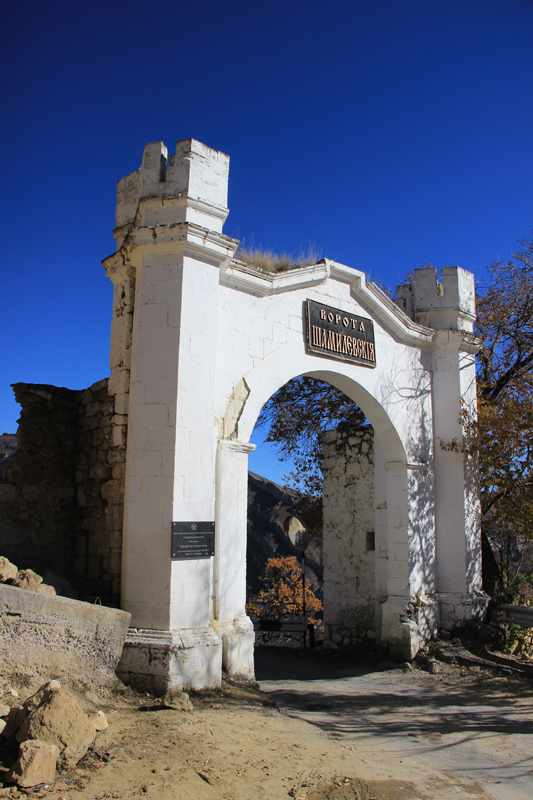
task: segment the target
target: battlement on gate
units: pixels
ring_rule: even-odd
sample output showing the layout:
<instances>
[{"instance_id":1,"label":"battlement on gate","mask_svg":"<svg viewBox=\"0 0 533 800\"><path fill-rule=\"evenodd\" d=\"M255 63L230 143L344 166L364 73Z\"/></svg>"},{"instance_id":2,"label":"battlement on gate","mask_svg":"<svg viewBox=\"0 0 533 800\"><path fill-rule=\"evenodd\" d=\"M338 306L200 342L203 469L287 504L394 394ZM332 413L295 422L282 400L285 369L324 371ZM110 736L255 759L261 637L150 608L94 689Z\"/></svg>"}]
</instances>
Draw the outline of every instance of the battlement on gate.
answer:
<instances>
[{"instance_id":1,"label":"battlement on gate","mask_svg":"<svg viewBox=\"0 0 533 800\"><path fill-rule=\"evenodd\" d=\"M472 273L457 266L442 267L441 282L438 278L437 268L431 267L414 269L412 281L397 287L398 304L412 320L435 329L454 329L472 331L475 318L475 281Z\"/></svg>"},{"instance_id":2,"label":"battlement on gate","mask_svg":"<svg viewBox=\"0 0 533 800\"><path fill-rule=\"evenodd\" d=\"M181 222L191 222L219 233L228 214L227 201L229 166L229 156L214 150L192 138L177 141L175 154L168 155L168 150L163 142L146 143L140 168L117 182L116 224L115 237L120 248L129 227L135 227L177 224Z\"/></svg>"}]
</instances>

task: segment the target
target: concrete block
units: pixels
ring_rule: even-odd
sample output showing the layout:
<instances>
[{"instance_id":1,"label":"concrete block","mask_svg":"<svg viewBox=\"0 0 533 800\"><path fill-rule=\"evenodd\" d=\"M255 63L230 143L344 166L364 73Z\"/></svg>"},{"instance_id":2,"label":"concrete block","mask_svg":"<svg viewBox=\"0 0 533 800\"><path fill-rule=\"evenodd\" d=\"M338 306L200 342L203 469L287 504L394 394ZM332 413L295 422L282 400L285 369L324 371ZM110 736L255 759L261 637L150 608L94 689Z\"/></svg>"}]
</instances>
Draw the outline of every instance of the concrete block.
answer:
<instances>
[{"instance_id":1,"label":"concrete block","mask_svg":"<svg viewBox=\"0 0 533 800\"><path fill-rule=\"evenodd\" d=\"M222 640L213 630L182 631L144 630L129 629L122 657L117 669L117 674L135 689L162 695L169 689L201 689L219 686L221 682L222 666Z\"/></svg>"},{"instance_id":2,"label":"concrete block","mask_svg":"<svg viewBox=\"0 0 533 800\"><path fill-rule=\"evenodd\" d=\"M141 308L139 320L139 325L143 327L155 329L167 327L168 303L162 303L160 304L142 305Z\"/></svg>"},{"instance_id":3,"label":"concrete block","mask_svg":"<svg viewBox=\"0 0 533 800\"><path fill-rule=\"evenodd\" d=\"M50 595L31 592L5 585L0 586L0 660L5 670L12 669L16 672L30 671L34 661L58 678L78 676L81 681L110 686L115 682L114 670L120 656L131 615L127 612Z\"/></svg>"},{"instance_id":4,"label":"concrete block","mask_svg":"<svg viewBox=\"0 0 533 800\"><path fill-rule=\"evenodd\" d=\"M135 452L131 458L131 474L135 476L158 476L162 474L162 454L159 452L142 451L140 452Z\"/></svg>"},{"instance_id":5,"label":"concrete block","mask_svg":"<svg viewBox=\"0 0 533 800\"><path fill-rule=\"evenodd\" d=\"M168 405L164 403L146 403L140 408L136 409L136 424L137 424L143 427L160 426L166 426L169 422L169 412Z\"/></svg>"},{"instance_id":6,"label":"concrete block","mask_svg":"<svg viewBox=\"0 0 533 800\"><path fill-rule=\"evenodd\" d=\"M121 370L113 370L108 382L108 394L111 395L125 394L129 393L130 375L129 369L123 369Z\"/></svg>"}]
</instances>

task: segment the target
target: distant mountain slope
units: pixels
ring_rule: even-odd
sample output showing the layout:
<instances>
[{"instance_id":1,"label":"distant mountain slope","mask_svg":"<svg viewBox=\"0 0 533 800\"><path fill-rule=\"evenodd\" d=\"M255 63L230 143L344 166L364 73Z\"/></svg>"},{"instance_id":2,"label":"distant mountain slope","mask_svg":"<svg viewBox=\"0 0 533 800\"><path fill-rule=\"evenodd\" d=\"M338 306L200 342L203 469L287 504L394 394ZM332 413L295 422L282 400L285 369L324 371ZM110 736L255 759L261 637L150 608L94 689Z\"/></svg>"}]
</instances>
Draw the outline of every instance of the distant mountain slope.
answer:
<instances>
[{"instance_id":1,"label":"distant mountain slope","mask_svg":"<svg viewBox=\"0 0 533 800\"><path fill-rule=\"evenodd\" d=\"M298 507L305 503L305 497L294 491L281 486L249 471L248 478L248 519L247 542L247 585L251 587L252 593L257 593L261 587L259 579L264 572L266 561L273 557L297 556L300 561L301 554L294 549L283 530L283 523L286 517L297 512ZM321 546L310 546L306 553L306 574L318 598L322 599L321 585L323 578L322 555Z\"/></svg>"},{"instance_id":2,"label":"distant mountain slope","mask_svg":"<svg viewBox=\"0 0 533 800\"><path fill-rule=\"evenodd\" d=\"M11 460L17 450L16 434L5 433L0 436L0 472Z\"/></svg>"}]
</instances>

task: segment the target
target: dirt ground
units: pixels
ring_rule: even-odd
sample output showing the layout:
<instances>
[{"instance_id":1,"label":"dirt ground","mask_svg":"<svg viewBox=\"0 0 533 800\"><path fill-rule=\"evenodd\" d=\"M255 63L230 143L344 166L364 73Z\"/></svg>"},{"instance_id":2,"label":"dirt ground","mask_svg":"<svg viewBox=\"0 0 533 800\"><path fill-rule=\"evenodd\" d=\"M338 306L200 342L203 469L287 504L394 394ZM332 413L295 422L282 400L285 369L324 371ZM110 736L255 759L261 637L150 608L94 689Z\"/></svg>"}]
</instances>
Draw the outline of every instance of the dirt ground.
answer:
<instances>
[{"instance_id":1,"label":"dirt ground","mask_svg":"<svg viewBox=\"0 0 533 800\"><path fill-rule=\"evenodd\" d=\"M359 757L356 748L344 746L322 730L277 708L271 697L261 692L257 686L226 682L220 690L192 694L193 713L164 708L155 697L137 694L124 686L113 692L87 691L79 696L86 708L101 708L107 716L109 728L98 735L93 747L75 768L58 772L54 785L37 787L19 796L48 797L54 800L90 800L148 798L155 800L281 800L287 798L301 800L430 800L429 794L422 795L410 780L397 780L392 763L386 780ZM273 653L274 648L268 648L267 655L259 656L258 673L275 677L275 669L286 675L306 669L318 674L349 674L362 667L347 654ZM499 695L515 704L524 696L531 706L532 680L525 675L507 674L486 668L479 692L487 692L490 682L497 683ZM475 665L443 664L447 683L451 689L480 680L480 667ZM404 677L411 682L443 681L440 668L429 671L413 669ZM0 753L0 770L6 770L15 759L16 750L3 749ZM34 686L17 686L13 676L10 683L23 698L34 690ZM363 669L383 671L388 665L369 662ZM9 683L4 676L2 680L5 690Z\"/></svg>"},{"instance_id":2,"label":"dirt ground","mask_svg":"<svg viewBox=\"0 0 533 800\"><path fill-rule=\"evenodd\" d=\"M28 793L30 797L49 797L58 800L91 800L143 798L154 800L240 800L290 798L313 800L371 800L403 800L414 795L403 792L403 786L372 785L360 779L352 756L327 739L317 728L279 713L269 698L253 686L226 683L221 690L193 695L194 713L162 708L155 698L139 695L129 690L116 697L109 696L96 705L105 711L110 727L98 736L94 746L75 768L58 772L55 785L38 787ZM14 760L17 750L3 753L4 769Z\"/></svg>"}]
</instances>

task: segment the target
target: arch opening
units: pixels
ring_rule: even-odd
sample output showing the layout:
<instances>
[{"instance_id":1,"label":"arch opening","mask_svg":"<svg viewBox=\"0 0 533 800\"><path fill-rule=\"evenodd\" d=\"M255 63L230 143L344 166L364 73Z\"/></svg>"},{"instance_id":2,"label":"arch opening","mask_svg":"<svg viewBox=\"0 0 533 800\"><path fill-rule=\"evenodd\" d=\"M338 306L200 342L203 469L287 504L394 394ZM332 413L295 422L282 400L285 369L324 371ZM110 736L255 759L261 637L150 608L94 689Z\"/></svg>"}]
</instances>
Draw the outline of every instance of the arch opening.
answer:
<instances>
[{"instance_id":1,"label":"arch opening","mask_svg":"<svg viewBox=\"0 0 533 800\"><path fill-rule=\"evenodd\" d=\"M405 451L398 433L384 408L365 387L340 372L312 370L290 378L310 378L331 385L362 410L360 423L356 430L339 432L336 428L324 436L324 478L325 498L321 548L322 554L323 580L318 593L324 604L324 635L326 640L334 645L356 645L366 641L383 641L383 635L388 636L384 609L391 593L390 578L395 578L394 595L405 599L409 594L408 501ZM258 398L253 390L254 380L247 384L252 386L241 415L239 438L247 431L250 438L254 427L246 413L246 406L257 410L255 422L269 397ZM394 528L394 575L389 568L389 541ZM243 529L240 533L244 545L247 532ZM390 463L403 468L388 470ZM275 387L273 394L284 385Z\"/></svg>"}]
</instances>

